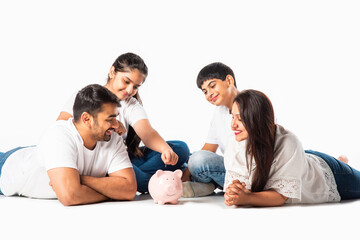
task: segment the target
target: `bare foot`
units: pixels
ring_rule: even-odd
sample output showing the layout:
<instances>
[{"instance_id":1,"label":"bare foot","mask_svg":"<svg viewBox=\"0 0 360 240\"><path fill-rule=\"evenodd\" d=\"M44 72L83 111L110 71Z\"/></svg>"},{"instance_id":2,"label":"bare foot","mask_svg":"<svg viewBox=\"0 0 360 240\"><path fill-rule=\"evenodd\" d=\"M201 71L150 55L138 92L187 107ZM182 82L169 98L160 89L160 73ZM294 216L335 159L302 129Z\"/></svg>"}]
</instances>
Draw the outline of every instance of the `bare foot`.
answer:
<instances>
[{"instance_id":1,"label":"bare foot","mask_svg":"<svg viewBox=\"0 0 360 240\"><path fill-rule=\"evenodd\" d=\"M349 161L347 157L348 156L342 155L338 157L339 160L347 164L348 164Z\"/></svg>"},{"instance_id":2,"label":"bare foot","mask_svg":"<svg viewBox=\"0 0 360 240\"><path fill-rule=\"evenodd\" d=\"M188 168L186 168L183 172L182 179L181 177L182 182L192 181L191 180L191 174Z\"/></svg>"}]
</instances>

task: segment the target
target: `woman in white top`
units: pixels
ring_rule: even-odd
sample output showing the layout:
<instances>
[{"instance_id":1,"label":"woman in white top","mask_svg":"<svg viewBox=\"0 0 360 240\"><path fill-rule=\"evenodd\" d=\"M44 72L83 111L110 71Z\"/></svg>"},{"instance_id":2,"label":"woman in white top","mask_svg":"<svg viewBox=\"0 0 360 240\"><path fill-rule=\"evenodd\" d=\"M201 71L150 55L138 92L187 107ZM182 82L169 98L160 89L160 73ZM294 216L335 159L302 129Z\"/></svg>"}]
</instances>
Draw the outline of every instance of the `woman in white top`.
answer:
<instances>
[{"instance_id":1,"label":"woman in white top","mask_svg":"<svg viewBox=\"0 0 360 240\"><path fill-rule=\"evenodd\" d=\"M301 143L295 135L274 122L274 114L272 104L266 95L256 90L244 90L236 96L232 109L232 119L231 127L235 136L230 138L225 153L225 166L226 170L225 183L225 204L229 206L235 205L270 206L278 206L287 203L311 203L334 202L344 199L360 198L360 172L352 168L345 163L325 154L313 151L304 151Z\"/></svg>"},{"instance_id":2,"label":"woman in white top","mask_svg":"<svg viewBox=\"0 0 360 240\"><path fill-rule=\"evenodd\" d=\"M121 106L119 109L121 126L117 132L124 138L135 173L139 192L148 192L148 182L151 176L159 169L173 171L180 168L189 159L189 149L186 143L179 141L170 141L166 142L150 124L138 93L138 89L144 82L148 74L148 70L146 65L142 58L135 54L131 53L126 53L119 56L112 65L110 69L105 87L117 96L120 101ZM76 92L67 102L60 114L57 120L66 120L73 116L72 108L75 100ZM139 147L141 140L146 147Z\"/></svg>"}]
</instances>

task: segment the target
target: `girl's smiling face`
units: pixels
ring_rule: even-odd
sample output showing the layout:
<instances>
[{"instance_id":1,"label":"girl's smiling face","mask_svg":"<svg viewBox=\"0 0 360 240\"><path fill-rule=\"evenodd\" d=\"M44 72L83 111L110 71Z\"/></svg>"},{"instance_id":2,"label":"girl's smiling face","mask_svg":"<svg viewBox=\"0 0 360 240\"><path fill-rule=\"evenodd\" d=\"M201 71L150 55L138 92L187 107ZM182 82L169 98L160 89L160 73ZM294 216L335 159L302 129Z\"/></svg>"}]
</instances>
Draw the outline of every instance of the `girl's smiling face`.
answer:
<instances>
[{"instance_id":1,"label":"girl's smiling face","mask_svg":"<svg viewBox=\"0 0 360 240\"><path fill-rule=\"evenodd\" d=\"M235 140L239 142L244 140L248 138L248 133L241 118L240 111L239 107L237 103L234 103L232 107L232 115L231 128L234 133L235 137Z\"/></svg>"},{"instance_id":2,"label":"girl's smiling face","mask_svg":"<svg viewBox=\"0 0 360 240\"><path fill-rule=\"evenodd\" d=\"M106 86L109 90L117 96L119 100L126 100L134 96L137 92L139 87L141 86L145 79L145 76L140 71L136 69L128 72L116 72L115 73L114 68L113 66L110 70L109 76L109 80Z\"/></svg>"}]
</instances>

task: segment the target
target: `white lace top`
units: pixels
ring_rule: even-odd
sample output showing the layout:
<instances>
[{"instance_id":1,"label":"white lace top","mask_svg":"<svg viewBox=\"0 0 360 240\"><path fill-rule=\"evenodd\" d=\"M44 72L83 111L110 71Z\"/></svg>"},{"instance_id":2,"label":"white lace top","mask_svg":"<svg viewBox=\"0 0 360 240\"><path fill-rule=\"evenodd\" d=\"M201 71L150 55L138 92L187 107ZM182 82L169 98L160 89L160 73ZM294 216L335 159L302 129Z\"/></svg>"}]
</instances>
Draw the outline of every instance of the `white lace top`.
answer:
<instances>
[{"instance_id":1,"label":"white lace top","mask_svg":"<svg viewBox=\"0 0 360 240\"><path fill-rule=\"evenodd\" d=\"M310 203L333 202L340 201L340 197L332 171L325 161L319 157L311 154L305 154L301 143L295 135L281 126L277 124L274 158L270 171L268 180L264 190L274 190L289 198L286 203ZM251 189L252 178L256 165L254 159L250 167L250 157L247 162L245 155L246 140L238 143L232 135L228 142L224 156L224 160L226 171L224 190L233 180L238 179L246 184L246 188Z\"/></svg>"}]
</instances>

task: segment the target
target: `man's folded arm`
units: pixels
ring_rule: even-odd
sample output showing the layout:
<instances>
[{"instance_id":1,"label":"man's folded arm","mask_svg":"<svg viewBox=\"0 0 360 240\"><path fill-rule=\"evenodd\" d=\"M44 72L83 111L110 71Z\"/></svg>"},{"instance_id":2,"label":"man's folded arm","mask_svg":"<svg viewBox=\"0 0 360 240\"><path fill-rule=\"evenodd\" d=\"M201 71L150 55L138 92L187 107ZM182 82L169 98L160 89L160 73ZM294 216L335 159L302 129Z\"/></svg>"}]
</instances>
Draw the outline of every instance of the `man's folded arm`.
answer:
<instances>
[{"instance_id":1,"label":"man's folded arm","mask_svg":"<svg viewBox=\"0 0 360 240\"><path fill-rule=\"evenodd\" d=\"M121 170L110 173L108 177L100 177L100 178L88 176L80 176L81 184L85 185L106 196L112 199L117 200L133 200L136 194L137 187L135 174L132 168L126 168Z\"/></svg>"},{"instance_id":2,"label":"man's folded arm","mask_svg":"<svg viewBox=\"0 0 360 240\"><path fill-rule=\"evenodd\" d=\"M109 199L108 197L85 185L81 184L80 180L80 176L77 170L73 168L63 167L56 168L50 169L47 172L50 179L50 184L55 192L59 201L66 206L74 205L87 204L99 202L104 201Z\"/></svg>"}]
</instances>

